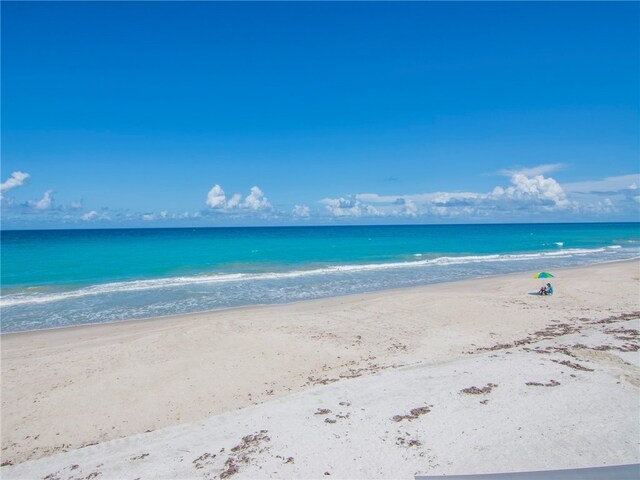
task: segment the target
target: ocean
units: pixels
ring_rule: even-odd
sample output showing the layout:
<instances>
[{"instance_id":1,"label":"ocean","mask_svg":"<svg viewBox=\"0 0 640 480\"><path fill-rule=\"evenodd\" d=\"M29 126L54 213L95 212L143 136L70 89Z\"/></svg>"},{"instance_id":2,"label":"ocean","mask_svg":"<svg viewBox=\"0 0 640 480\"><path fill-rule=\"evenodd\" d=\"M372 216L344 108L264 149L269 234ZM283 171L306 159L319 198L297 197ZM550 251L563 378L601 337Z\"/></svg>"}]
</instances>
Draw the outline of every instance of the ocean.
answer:
<instances>
[{"instance_id":1,"label":"ocean","mask_svg":"<svg viewBox=\"0 0 640 480\"><path fill-rule=\"evenodd\" d=\"M260 304L271 304L488 276L501 273L551 271L557 268L636 258L640 257L640 223L591 223L584 224L432 225L400 226L354 226L137 229L6 231L1 232L1 265L0 308L2 333L134 319ZM532 290L538 286L532 278Z\"/></svg>"}]
</instances>

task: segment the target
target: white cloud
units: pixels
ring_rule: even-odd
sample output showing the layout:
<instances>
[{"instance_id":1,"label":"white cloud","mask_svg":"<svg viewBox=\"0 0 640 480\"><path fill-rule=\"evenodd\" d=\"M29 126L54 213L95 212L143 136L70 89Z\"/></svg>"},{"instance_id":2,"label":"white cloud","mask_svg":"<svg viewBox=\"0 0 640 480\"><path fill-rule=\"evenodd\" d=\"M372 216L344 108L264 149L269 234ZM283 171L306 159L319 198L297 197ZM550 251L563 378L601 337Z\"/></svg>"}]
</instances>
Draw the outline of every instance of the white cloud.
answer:
<instances>
[{"instance_id":1,"label":"white cloud","mask_svg":"<svg viewBox=\"0 0 640 480\"><path fill-rule=\"evenodd\" d=\"M295 217L302 218L306 218L310 216L310 210L308 206L300 205L294 205L294 207L292 210L292 215Z\"/></svg>"},{"instance_id":2,"label":"white cloud","mask_svg":"<svg viewBox=\"0 0 640 480\"><path fill-rule=\"evenodd\" d=\"M251 187L250 192L243 200L242 195L237 193L232 195L228 200L224 191L220 185L215 184L208 193L206 203L211 209L223 212L242 211L261 211L270 210L272 207L268 199L263 192L258 186Z\"/></svg>"},{"instance_id":3,"label":"white cloud","mask_svg":"<svg viewBox=\"0 0 640 480\"><path fill-rule=\"evenodd\" d=\"M418 212L416 204L410 199L404 199L403 206L404 204L404 214L407 216L412 217L416 217Z\"/></svg>"},{"instance_id":4,"label":"white cloud","mask_svg":"<svg viewBox=\"0 0 640 480\"><path fill-rule=\"evenodd\" d=\"M351 217L374 216L382 216L384 215L383 211L369 204L361 202L354 197L345 198L341 197L339 198L326 198L320 201L331 214L336 217Z\"/></svg>"},{"instance_id":5,"label":"white cloud","mask_svg":"<svg viewBox=\"0 0 640 480\"><path fill-rule=\"evenodd\" d=\"M98 212L97 212L94 210L91 211L86 213L81 216L80 219L84 221L89 221L94 219L98 217Z\"/></svg>"},{"instance_id":6,"label":"white cloud","mask_svg":"<svg viewBox=\"0 0 640 480\"><path fill-rule=\"evenodd\" d=\"M555 179L551 178L546 178L542 175L536 175L532 177L528 177L522 174L514 174L511 178L512 185L507 188L497 187L485 198L500 200L505 199L525 202L531 205L541 204L546 209L563 209L569 207L569 202L563 189Z\"/></svg>"},{"instance_id":7,"label":"white cloud","mask_svg":"<svg viewBox=\"0 0 640 480\"><path fill-rule=\"evenodd\" d=\"M53 199L51 190L49 190L44 193L43 197L39 200L29 201L28 204L31 208L38 210L49 210L52 206Z\"/></svg>"},{"instance_id":8,"label":"white cloud","mask_svg":"<svg viewBox=\"0 0 640 480\"><path fill-rule=\"evenodd\" d=\"M111 216L106 212L99 213L99 212L93 210L83 214L79 219L83 221L102 220L111 220ZM128 214L122 216L116 212L116 219L121 218L125 218L129 219L132 215Z\"/></svg>"},{"instance_id":9,"label":"white cloud","mask_svg":"<svg viewBox=\"0 0 640 480\"><path fill-rule=\"evenodd\" d=\"M355 199L371 203L400 203L400 200L411 201L420 204L429 203L440 204L468 202L482 197L482 194L470 192L435 192L431 193L412 194L402 195L381 195L369 193L355 195Z\"/></svg>"},{"instance_id":10,"label":"white cloud","mask_svg":"<svg viewBox=\"0 0 640 480\"><path fill-rule=\"evenodd\" d=\"M526 168L506 169L501 170L497 173L504 176L511 177L515 175L523 175L529 177L546 174L566 168L564 163L555 163L553 164L543 164L538 166Z\"/></svg>"},{"instance_id":11,"label":"white cloud","mask_svg":"<svg viewBox=\"0 0 640 480\"><path fill-rule=\"evenodd\" d=\"M83 206L81 201L73 201L69 203L68 208L71 210L78 210L82 208L82 206Z\"/></svg>"},{"instance_id":12,"label":"white cloud","mask_svg":"<svg viewBox=\"0 0 640 480\"><path fill-rule=\"evenodd\" d=\"M200 212L194 212L192 213L188 211L185 211L181 213L175 213L169 214L169 213L165 211L166 212L161 212L160 216L163 218L168 218L182 220L182 219L197 218L201 217L201 216ZM163 216L163 213L167 213L167 216Z\"/></svg>"},{"instance_id":13,"label":"white cloud","mask_svg":"<svg viewBox=\"0 0 640 480\"><path fill-rule=\"evenodd\" d=\"M227 202L226 204L227 208L232 209L240 206L242 199L242 195L238 194L234 194Z\"/></svg>"},{"instance_id":14,"label":"white cloud","mask_svg":"<svg viewBox=\"0 0 640 480\"><path fill-rule=\"evenodd\" d=\"M206 203L209 207L214 208L224 208L226 204L226 198L225 193L221 186L217 184L215 184L208 193Z\"/></svg>"},{"instance_id":15,"label":"white cloud","mask_svg":"<svg viewBox=\"0 0 640 480\"><path fill-rule=\"evenodd\" d=\"M614 204L610 198L606 198L593 203L585 204L581 206L581 210L585 212L598 215L616 213L617 209Z\"/></svg>"},{"instance_id":16,"label":"white cloud","mask_svg":"<svg viewBox=\"0 0 640 480\"><path fill-rule=\"evenodd\" d=\"M404 216L409 217L416 217L418 214L418 207L411 196L381 196L377 194L366 193L368 194L360 194L348 197L333 198L326 198L320 201L331 215L337 217L400 217Z\"/></svg>"},{"instance_id":17,"label":"white cloud","mask_svg":"<svg viewBox=\"0 0 640 480\"><path fill-rule=\"evenodd\" d=\"M18 171L14 171L11 175L5 182L0 183L0 192L6 191L19 186L23 185L26 180L30 177L30 174L24 172Z\"/></svg>"},{"instance_id":18,"label":"white cloud","mask_svg":"<svg viewBox=\"0 0 640 480\"><path fill-rule=\"evenodd\" d=\"M271 206L268 200L264 195L264 194L258 186L254 186L250 189L250 193L245 199L243 205L247 208L253 210L261 210L271 208Z\"/></svg>"},{"instance_id":19,"label":"white cloud","mask_svg":"<svg viewBox=\"0 0 640 480\"><path fill-rule=\"evenodd\" d=\"M331 215L339 217L352 216L352 217L371 216L416 217L420 215L432 215L440 217L473 216L485 217L490 215L515 213L525 211L530 214L538 212L560 211L573 209L574 205L567 196L561 185L554 179L538 175L528 176L521 173L514 173L510 179L511 184L507 186L498 186L488 193L464 192L433 192L399 195L381 195L374 193L366 193L337 198L326 198L320 201ZM551 169L553 166L540 166L537 170ZM559 168L556 163L552 168Z\"/></svg>"},{"instance_id":20,"label":"white cloud","mask_svg":"<svg viewBox=\"0 0 640 480\"><path fill-rule=\"evenodd\" d=\"M181 213L172 213L167 210L163 210L158 213L147 213L137 214L140 216L132 215L130 219L136 219L138 218L146 222L168 220L176 220L193 219L198 218L201 216L200 212L193 212L185 211Z\"/></svg>"},{"instance_id":21,"label":"white cloud","mask_svg":"<svg viewBox=\"0 0 640 480\"><path fill-rule=\"evenodd\" d=\"M194 219L202 217L200 212L192 212L186 211L179 213L172 213L167 210L164 210L157 213L144 213L131 216L131 219L140 219L146 222L156 221L171 220L176 220Z\"/></svg>"}]
</instances>

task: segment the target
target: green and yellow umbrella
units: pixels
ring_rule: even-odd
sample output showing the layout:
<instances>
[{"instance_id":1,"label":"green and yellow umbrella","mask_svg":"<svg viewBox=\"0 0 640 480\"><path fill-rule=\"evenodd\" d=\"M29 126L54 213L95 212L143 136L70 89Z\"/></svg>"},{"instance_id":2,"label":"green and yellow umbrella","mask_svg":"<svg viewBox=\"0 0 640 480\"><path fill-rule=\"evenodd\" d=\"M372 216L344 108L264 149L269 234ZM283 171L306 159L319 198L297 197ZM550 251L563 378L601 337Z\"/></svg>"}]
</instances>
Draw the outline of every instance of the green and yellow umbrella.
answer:
<instances>
[{"instance_id":1,"label":"green and yellow umbrella","mask_svg":"<svg viewBox=\"0 0 640 480\"><path fill-rule=\"evenodd\" d=\"M550 273L546 272L540 272L536 274L535 273L534 278L538 279L543 278L554 278L554 275Z\"/></svg>"}]
</instances>

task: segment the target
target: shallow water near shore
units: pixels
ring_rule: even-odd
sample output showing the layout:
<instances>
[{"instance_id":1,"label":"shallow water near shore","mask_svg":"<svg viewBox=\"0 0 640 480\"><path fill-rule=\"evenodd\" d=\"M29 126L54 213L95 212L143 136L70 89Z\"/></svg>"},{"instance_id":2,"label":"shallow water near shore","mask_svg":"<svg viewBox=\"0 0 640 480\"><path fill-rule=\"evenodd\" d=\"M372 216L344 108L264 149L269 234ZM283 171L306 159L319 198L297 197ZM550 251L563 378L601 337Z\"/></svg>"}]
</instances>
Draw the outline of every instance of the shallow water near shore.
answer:
<instances>
[{"instance_id":1,"label":"shallow water near shore","mask_svg":"<svg viewBox=\"0 0 640 480\"><path fill-rule=\"evenodd\" d=\"M271 304L457 280L521 271L551 270L555 268L629 259L640 256L640 223L618 224L421 225L417 226L155 229L49 231L7 231L2 233L2 332L9 332L141 318L259 304ZM532 278L532 288L538 286Z\"/></svg>"}]
</instances>

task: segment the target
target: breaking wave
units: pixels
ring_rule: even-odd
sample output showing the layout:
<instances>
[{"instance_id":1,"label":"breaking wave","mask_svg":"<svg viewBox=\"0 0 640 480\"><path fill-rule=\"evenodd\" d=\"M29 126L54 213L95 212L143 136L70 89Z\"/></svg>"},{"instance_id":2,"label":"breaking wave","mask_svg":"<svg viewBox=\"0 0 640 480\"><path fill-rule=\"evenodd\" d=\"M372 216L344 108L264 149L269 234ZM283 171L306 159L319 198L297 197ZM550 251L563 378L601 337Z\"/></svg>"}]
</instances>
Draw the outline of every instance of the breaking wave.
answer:
<instances>
[{"instance_id":1,"label":"breaking wave","mask_svg":"<svg viewBox=\"0 0 640 480\"><path fill-rule=\"evenodd\" d=\"M21 305L48 303L83 297L149 290L159 290L199 284L222 284L236 282L287 279L327 275L336 275L370 271L381 271L394 269L421 268L432 266L439 266L494 262L508 262L532 260L548 257L555 258L565 258L613 252L621 247L617 245L607 247L588 249L565 249L532 253L458 256L444 256L427 259L422 258L428 254L414 254L415 260L381 263L335 265L312 269L257 273L221 273L171 277L99 284L68 291L47 293L39 292L24 292L8 294L0 298L0 307L6 308Z\"/></svg>"}]
</instances>

